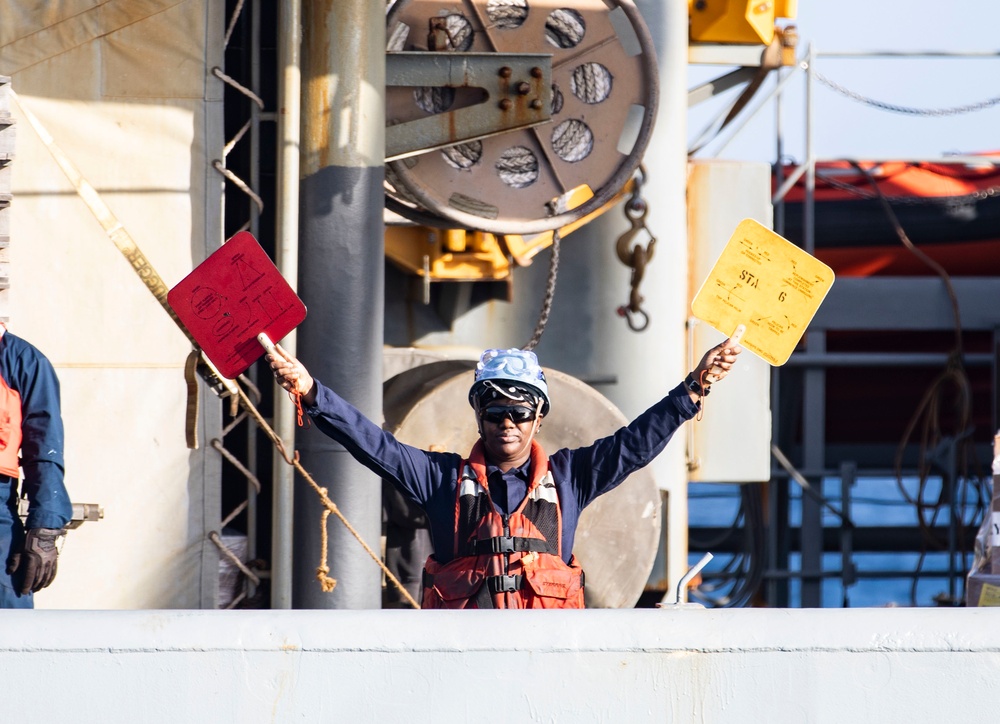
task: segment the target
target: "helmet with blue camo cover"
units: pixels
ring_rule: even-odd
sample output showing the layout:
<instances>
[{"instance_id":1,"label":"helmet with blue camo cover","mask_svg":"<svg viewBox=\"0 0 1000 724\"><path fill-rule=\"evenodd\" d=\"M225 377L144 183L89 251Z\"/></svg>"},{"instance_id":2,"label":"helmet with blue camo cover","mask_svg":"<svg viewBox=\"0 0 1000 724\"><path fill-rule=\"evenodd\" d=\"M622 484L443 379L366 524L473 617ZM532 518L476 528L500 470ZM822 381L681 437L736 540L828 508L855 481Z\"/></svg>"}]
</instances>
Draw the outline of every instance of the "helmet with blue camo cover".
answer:
<instances>
[{"instance_id":1,"label":"helmet with blue camo cover","mask_svg":"<svg viewBox=\"0 0 1000 724\"><path fill-rule=\"evenodd\" d=\"M513 348L515 349L489 349L483 352L475 371L475 380L469 392L469 403L477 410L484 406L483 402L500 397L516 401L527 402L534 408L541 402L541 414L546 415L550 407L546 379L534 352Z\"/></svg>"}]
</instances>

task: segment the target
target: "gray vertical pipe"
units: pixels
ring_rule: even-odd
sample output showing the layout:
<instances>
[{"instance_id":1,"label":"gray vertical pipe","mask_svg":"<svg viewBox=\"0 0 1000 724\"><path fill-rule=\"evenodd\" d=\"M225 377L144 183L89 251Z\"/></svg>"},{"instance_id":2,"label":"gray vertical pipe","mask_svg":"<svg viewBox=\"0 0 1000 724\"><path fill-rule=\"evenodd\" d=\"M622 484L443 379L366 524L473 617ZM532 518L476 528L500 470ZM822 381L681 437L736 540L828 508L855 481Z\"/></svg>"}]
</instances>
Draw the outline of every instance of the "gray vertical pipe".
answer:
<instances>
[{"instance_id":1,"label":"gray vertical pipe","mask_svg":"<svg viewBox=\"0 0 1000 724\"><path fill-rule=\"evenodd\" d=\"M384 313L383 224L385 35L385 0L307 0L303 5L303 114L299 293L310 311L297 336L299 357L313 374L375 421L382 420L381 369ZM323 593L314 576L320 553L320 504L314 492L305 483L297 483L295 498L295 550L293 604L295 608L379 608L381 604L381 570L335 516L328 520L330 575L338 581L333 593ZM299 433L298 442L303 464L372 549L378 551L381 531L380 479L356 463L344 449L312 427Z\"/></svg>"},{"instance_id":2,"label":"gray vertical pipe","mask_svg":"<svg viewBox=\"0 0 1000 724\"><path fill-rule=\"evenodd\" d=\"M806 158L807 167L805 183L805 201L803 207L803 224L804 250L811 255L815 253L815 206L816 156L814 142L813 113L813 93L815 73L815 62L817 54L814 46L810 43L808 50L808 63L806 77L805 102Z\"/></svg>"},{"instance_id":3,"label":"gray vertical pipe","mask_svg":"<svg viewBox=\"0 0 1000 724\"><path fill-rule=\"evenodd\" d=\"M255 0L251 7L251 88L256 95L261 96L261 70L260 47L261 11L259 0ZM260 137L261 109L256 103L251 103L251 123L249 136L250 150L250 188L260 193ZM246 517L247 523L247 561L257 559L258 514L258 496L254 485L249 480L246 485L247 503ZM255 478L259 477L257 464L258 450L258 431L256 425L247 425L246 448L246 467ZM249 232L256 238L260 238L260 212L258 206L251 201L250 206ZM258 388L260 384L257 369L253 367L246 373ZM246 584L248 596L255 594L255 586L248 580Z\"/></svg>"},{"instance_id":4,"label":"gray vertical pipe","mask_svg":"<svg viewBox=\"0 0 1000 724\"><path fill-rule=\"evenodd\" d=\"M783 112L783 92L778 92L775 97L775 147L776 157L774 169L775 175L775 187L780 189L784 181L783 159L784 155ZM778 235L785 236L785 201L783 195L774 208L773 228ZM785 68L777 68L778 83L787 73Z\"/></svg>"},{"instance_id":5,"label":"gray vertical pipe","mask_svg":"<svg viewBox=\"0 0 1000 724\"><path fill-rule=\"evenodd\" d=\"M275 253L277 267L292 287L296 289L298 270L301 69L300 64L301 38L301 0L281 0L279 11L279 98L278 129L279 147L278 158ZM290 609L292 605L293 551L294 470L278 455L274 455L273 467L271 574L271 609ZM290 450L294 449L295 415L284 390L274 386L273 425L275 432ZM297 334L294 330L281 341L282 346L293 356L297 354Z\"/></svg>"},{"instance_id":6,"label":"gray vertical pipe","mask_svg":"<svg viewBox=\"0 0 1000 724\"><path fill-rule=\"evenodd\" d=\"M814 497L802 494L802 510L801 563L803 574L801 589L801 604L803 608L822 606L823 579L820 574L823 568L822 551L823 522L821 505ZM822 470L825 464L825 369L817 368L804 371L803 416L803 463L807 469ZM814 46L810 44L808 54L808 71L806 77L806 193L803 222L805 252L815 254L815 165L816 159L813 134L813 86L816 52ZM811 353L825 353L826 337L823 331L806 332L806 349ZM814 481L818 491L823 494L822 477Z\"/></svg>"},{"instance_id":7,"label":"gray vertical pipe","mask_svg":"<svg viewBox=\"0 0 1000 724\"><path fill-rule=\"evenodd\" d=\"M823 509L818 499L801 491L801 512L801 608L823 607ZM803 412L803 466L808 470L822 470L825 466L825 411L826 405L825 370L822 366L805 370L803 375L804 383L802 404ZM826 332L822 330L806 331L807 350L813 354L821 354L826 351ZM822 474L809 481L821 495L825 495Z\"/></svg>"}]
</instances>

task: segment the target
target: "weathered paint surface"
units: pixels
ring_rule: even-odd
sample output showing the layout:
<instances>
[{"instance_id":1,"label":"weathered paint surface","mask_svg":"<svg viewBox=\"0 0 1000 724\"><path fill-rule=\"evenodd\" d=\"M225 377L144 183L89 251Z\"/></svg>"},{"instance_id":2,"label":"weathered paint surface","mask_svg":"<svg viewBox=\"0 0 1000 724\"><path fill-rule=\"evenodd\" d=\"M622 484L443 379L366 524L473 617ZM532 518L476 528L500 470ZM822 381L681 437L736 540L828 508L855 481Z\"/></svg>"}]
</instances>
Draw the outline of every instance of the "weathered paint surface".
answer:
<instances>
[{"instance_id":1,"label":"weathered paint surface","mask_svg":"<svg viewBox=\"0 0 1000 724\"><path fill-rule=\"evenodd\" d=\"M206 536L219 525L221 457L206 441L222 436L219 398L201 386L200 450L188 450L184 433L186 405L183 365L192 346L161 304L168 289L222 242L222 179L210 164L223 154L222 82L207 70L223 64L224 3L160 0L127 3L68 0L57 2L4 2L0 8L0 73L10 75L20 103L11 108L18 129L12 188L10 329L38 346L53 361L60 379L66 438L67 487L74 502L102 505L105 518L72 531L62 552L57 580L35 599L38 608L184 608L217 605L219 552ZM81 198L23 113L30 110L121 225L110 239L102 220Z\"/></svg>"},{"instance_id":2,"label":"weathered paint surface","mask_svg":"<svg viewBox=\"0 0 1000 724\"><path fill-rule=\"evenodd\" d=\"M307 177L329 166L360 167L382 167L384 160L384 54L385 40L384 13L379 3L343 2L324 0L304 5L303 30L303 80L302 117L310 120L304 126L302 141L302 176ZM374 60L376 56L380 62L365 63L365 77L361 80L348 72L358 68L360 59Z\"/></svg>"},{"instance_id":3,"label":"weathered paint surface","mask_svg":"<svg viewBox=\"0 0 1000 724\"><path fill-rule=\"evenodd\" d=\"M1000 636L990 609L718 610L651 609L616 611L182 611L110 612L10 611L0 632L0 667L18 674L19 695L7 703L10 720L35 714L41 700L49 710L70 711L75 722L120 721L166 722L187 721L465 721L483 713L483 692L501 691L505 721L658 722L786 722L793 723L982 721L999 692Z\"/></svg>"},{"instance_id":4,"label":"weathered paint surface","mask_svg":"<svg viewBox=\"0 0 1000 724\"><path fill-rule=\"evenodd\" d=\"M384 7L370 0L324 0L310 4L303 22L306 90L303 99L303 148L300 193L300 267L298 291L310 312L298 331L298 356L313 374L374 420L382 409L381 380L377 365L383 344L384 268L383 180L384 176ZM317 480L328 481L330 498L369 547L377 549L381 525L381 502L378 479L352 459L345 449L316 430L302 430L295 435L302 462ZM330 574L339 584L328 596L312 585L316 560L296 553L292 604L298 608L380 608L380 572L344 525L330 527ZM295 492L295 551L321 550L320 502L309 488L299 485Z\"/></svg>"}]
</instances>

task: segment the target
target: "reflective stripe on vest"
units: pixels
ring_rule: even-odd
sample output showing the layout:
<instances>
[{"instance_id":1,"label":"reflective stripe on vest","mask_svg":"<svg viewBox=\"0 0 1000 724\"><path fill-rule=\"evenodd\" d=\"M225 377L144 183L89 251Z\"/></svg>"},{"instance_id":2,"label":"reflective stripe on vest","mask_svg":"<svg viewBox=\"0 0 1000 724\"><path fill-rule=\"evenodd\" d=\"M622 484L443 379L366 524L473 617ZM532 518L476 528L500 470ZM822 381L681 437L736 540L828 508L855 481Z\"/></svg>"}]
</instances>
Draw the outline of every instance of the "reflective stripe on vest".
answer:
<instances>
[{"instance_id":1,"label":"reflective stripe on vest","mask_svg":"<svg viewBox=\"0 0 1000 724\"><path fill-rule=\"evenodd\" d=\"M428 559L425 569L422 608L580 608L584 606L583 572L572 557L568 565L561 556L561 514L557 492L543 452L537 446L532 455L532 482L524 499L515 511L508 515L497 513L486 484L476 476L476 467L467 460L463 464L457 487L455 521L456 532L452 551L441 551Z\"/></svg>"},{"instance_id":2,"label":"reflective stripe on vest","mask_svg":"<svg viewBox=\"0 0 1000 724\"><path fill-rule=\"evenodd\" d=\"M456 555L473 555L522 552L536 552L560 555L560 528L557 524L552 531L539 531L543 537L516 537L508 535L502 535L486 538L472 539L474 530L465 531L459 530L456 539ZM471 466L465 464L461 482L459 486L459 520L469 516L461 511L486 507L477 503L484 502L492 509L492 502L487 490L479 483ZM540 482L529 491L519 510L524 509L526 505L542 502L556 507L556 518L558 518L558 499L551 473L547 472ZM466 498L464 507L462 497ZM478 515L476 522L482 517Z\"/></svg>"}]
</instances>

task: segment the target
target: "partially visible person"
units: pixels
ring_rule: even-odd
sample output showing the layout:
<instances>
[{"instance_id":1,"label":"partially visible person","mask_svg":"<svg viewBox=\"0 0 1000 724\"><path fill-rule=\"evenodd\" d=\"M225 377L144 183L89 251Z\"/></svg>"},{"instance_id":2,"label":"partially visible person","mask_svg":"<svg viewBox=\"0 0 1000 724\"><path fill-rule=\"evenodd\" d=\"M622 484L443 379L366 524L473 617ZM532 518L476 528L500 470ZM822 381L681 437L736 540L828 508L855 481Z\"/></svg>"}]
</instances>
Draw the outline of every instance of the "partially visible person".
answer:
<instances>
[{"instance_id":1,"label":"partially visible person","mask_svg":"<svg viewBox=\"0 0 1000 724\"><path fill-rule=\"evenodd\" d=\"M6 564L0 577L0 608L34 608L33 594L51 584L57 572L59 538L65 535L65 527L72 517L72 507L64 482L64 435L58 378L49 360L34 346L9 332L0 324L0 501L0 549L5 557ZM22 495L28 499L28 515L23 523L18 514L18 501ZM18 487L23 470L23 486Z\"/></svg>"},{"instance_id":2,"label":"partially visible person","mask_svg":"<svg viewBox=\"0 0 1000 724\"><path fill-rule=\"evenodd\" d=\"M386 567L396 578L413 600L420 601L422 588L422 573L425 561L433 552L432 544L426 516L422 510L407 498L389 481L382 480L382 503L385 540L385 555L384 560ZM410 604L401 591L395 585L387 585L383 594L383 608L408 608Z\"/></svg>"},{"instance_id":3,"label":"partially visible person","mask_svg":"<svg viewBox=\"0 0 1000 724\"><path fill-rule=\"evenodd\" d=\"M729 340L708 351L687 378L626 427L583 448L559 450L548 456L534 438L551 405L545 376L533 352L516 349L487 349L479 361L469 396L480 438L466 458L457 453L424 451L400 442L310 375L305 367L279 347L267 357L280 386L299 395L318 428L345 447L357 460L388 482L426 514L434 551L425 564L422 577L422 608L583 608L585 578L572 552L580 513L593 500L621 484L629 475L655 459L681 425L699 412L712 383L726 377L742 350L736 342Z\"/></svg>"}]
</instances>

